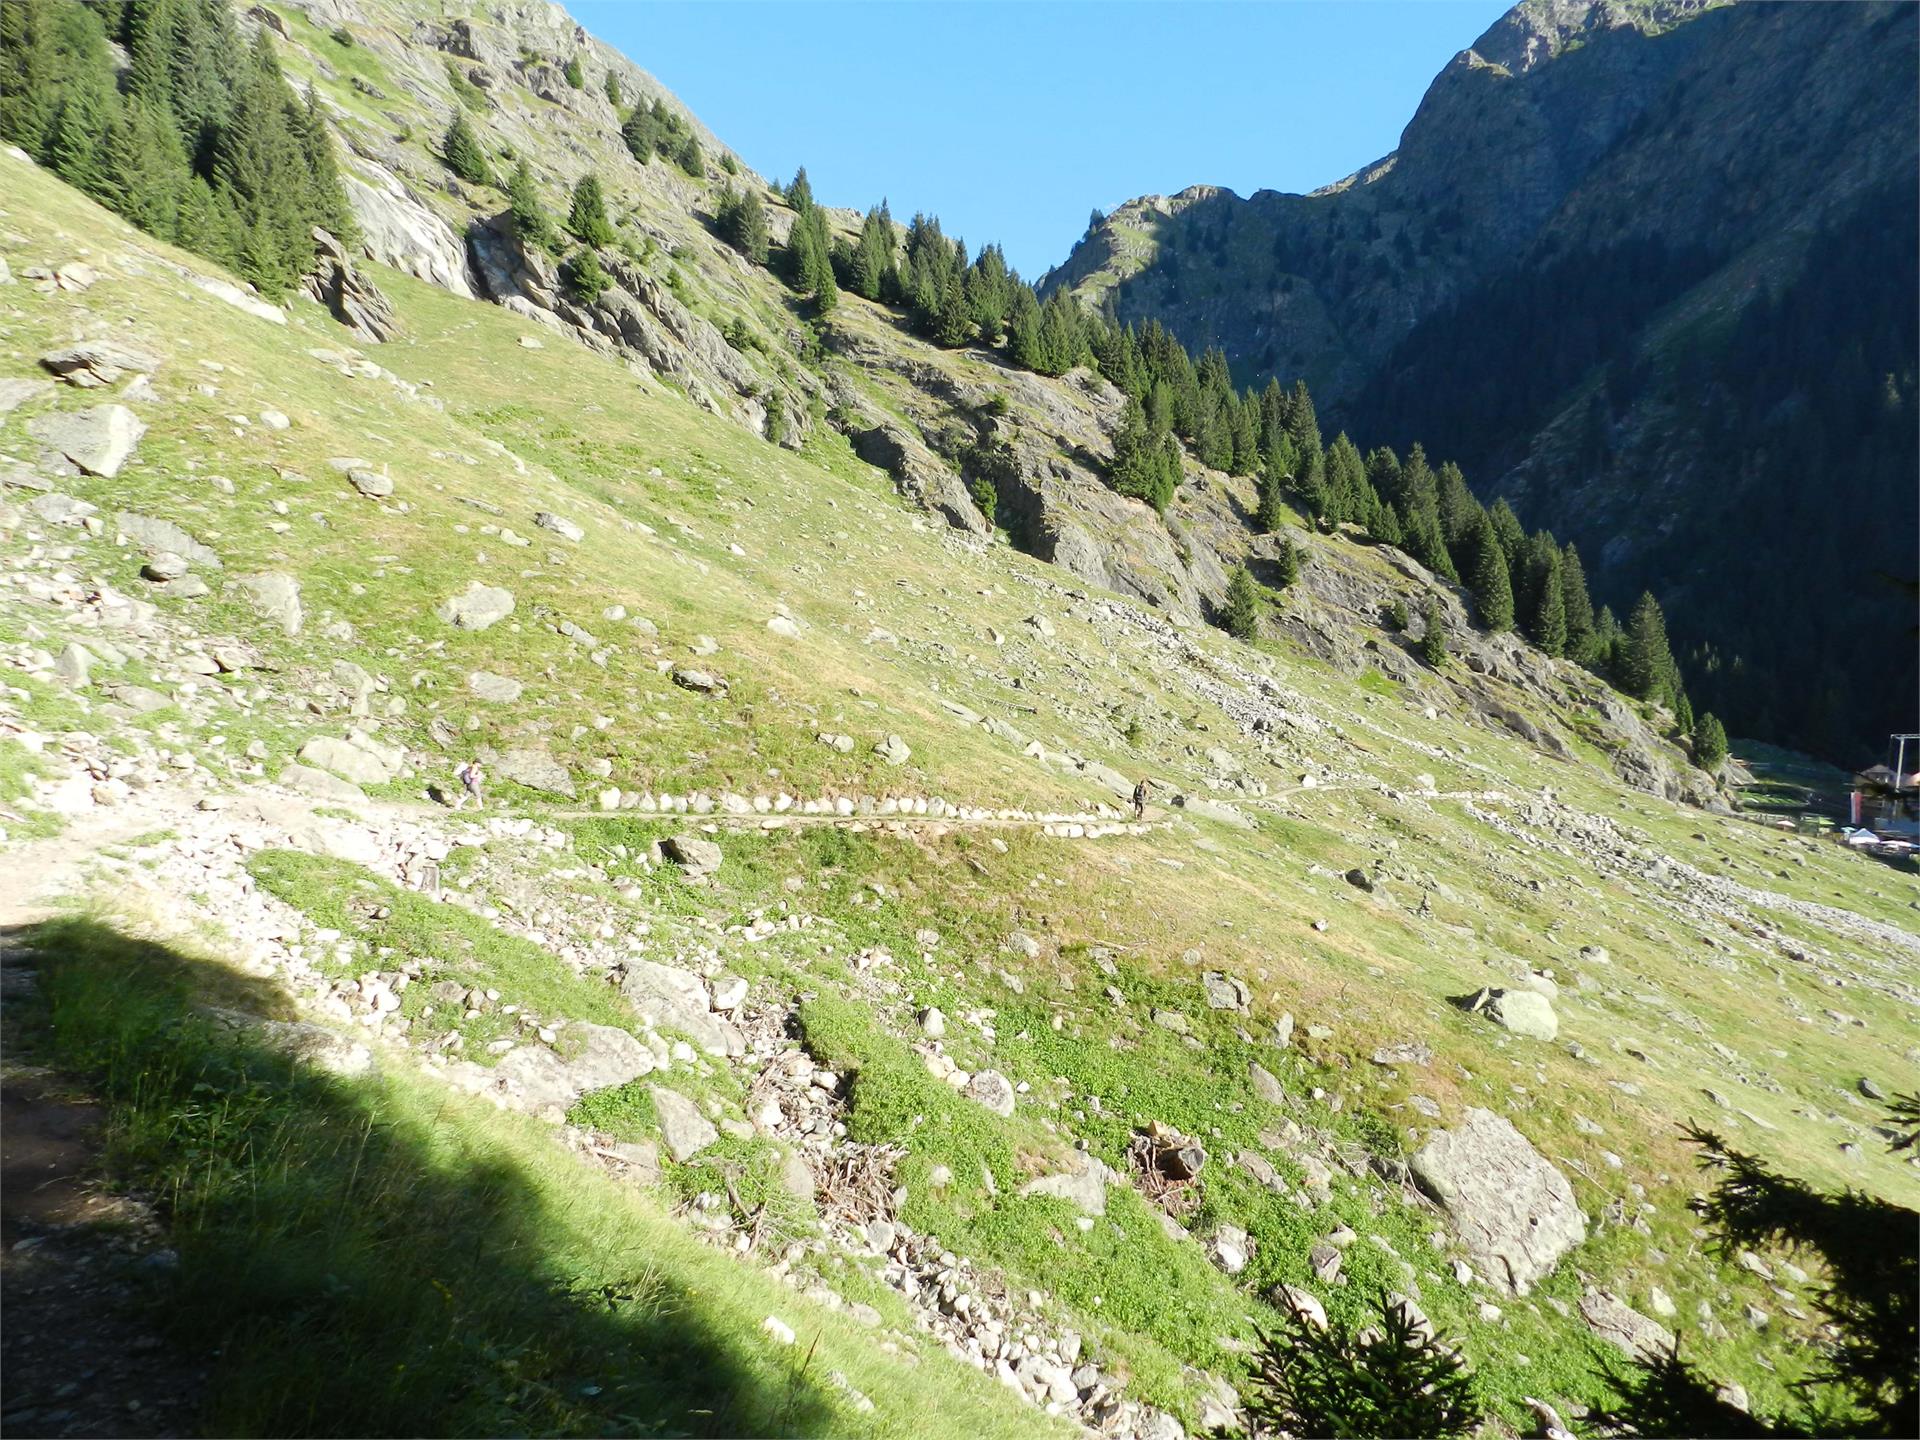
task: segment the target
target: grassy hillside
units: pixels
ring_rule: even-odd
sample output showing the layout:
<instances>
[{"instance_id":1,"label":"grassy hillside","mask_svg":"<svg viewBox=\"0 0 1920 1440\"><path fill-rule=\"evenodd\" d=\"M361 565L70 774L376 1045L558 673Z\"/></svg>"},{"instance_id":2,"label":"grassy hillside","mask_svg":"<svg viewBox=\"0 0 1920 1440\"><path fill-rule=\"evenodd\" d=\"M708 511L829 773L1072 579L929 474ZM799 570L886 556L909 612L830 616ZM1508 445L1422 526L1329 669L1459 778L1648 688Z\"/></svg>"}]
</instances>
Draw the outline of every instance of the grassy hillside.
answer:
<instances>
[{"instance_id":1,"label":"grassy hillside","mask_svg":"<svg viewBox=\"0 0 1920 1440\"><path fill-rule=\"evenodd\" d=\"M208 1424L218 1429L1017 1433L1053 1429L1014 1353L1078 1351L1142 1435L1165 1413L1196 1429L1240 1381L1276 1282L1308 1287L1337 1315L1358 1316L1382 1286L1409 1293L1463 1348L1506 1424L1527 1424L1523 1395L1576 1407L1602 1399L1602 1352L1575 1310L1590 1283L1645 1309L1655 1285L1673 1299L1690 1354L1772 1404L1813 1359L1801 1291L1704 1250L1684 1203L1697 1184L1675 1122L1697 1115L1817 1182L1896 1193L1913 1175L1881 1146L1857 1082L1908 1083L1920 887L1871 859L1628 791L1594 755L1560 759L1476 722L1446 683L1351 677L1277 639L1253 648L1164 618L1000 544L966 545L931 524L825 426L787 451L551 329L375 266L404 338L362 350L304 298L276 325L190 284L201 267L4 156L2 380L36 380L45 352L101 335L153 352L150 380L34 388L0 423L7 688L0 704L10 903L37 877L80 886L94 919L29 936L43 1000L8 1017L28 1053L89 1085L110 1118L106 1179L154 1197L181 1264L157 1294L227 1345L208 1382ZM1473 1106L1507 1116L1571 1183L1591 1236L1529 1296L1507 1296L1478 1274L1398 1162ZM654 1056L649 1073L554 1106L504 1084L505 1054L567 1050L583 1021L626 1032ZM369 1046L376 1073L333 1077L178 1019L203 1001L334 1028ZM113 478L75 474L34 435L41 418L125 403L149 428ZM749 988L728 1058L634 986L641 961ZM353 787L277 785L308 741L358 730L405 761ZM1551 972L1560 1038L1530 1041L1448 1002L1483 986L1537 985ZM1127 1158L1150 1121L1200 1140L1203 1180L1164 1205ZM201 598L141 578L157 551L131 514L174 523L219 556ZM695 1155L633 1160L668 1120L657 1086L688 1097L721 1132ZM331 1367L325 1334L436 1377L422 1393ZM485 821L428 803L470 753L496 775ZM512 614L477 633L435 617L474 580L512 592ZM302 623L291 635L233 582L264 573L298 581ZM1099 1213L1027 1182L1082 1171L1081 1151L1113 1169ZM724 859L700 884L649 850L674 834L714 840ZM550 758L575 798L505 779L521 750ZM1338 1284L1316 1279L1308 1252L1341 1225L1355 1232ZM1120 786L1158 780L1146 826L1119 824ZM1253 1255L1236 1275L1212 1259L1221 1224L1245 1230ZM684 1372L649 1351L664 1328L704 1338ZM233 1288L236 1246L288 1263ZM1009 1081L1006 1115L947 1075ZM1207 975L1241 981L1246 1010L1209 1005ZM359 494L336 459L390 478L385 499ZM54 663L72 641L96 657L84 686ZM99 277L79 290L37 276L78 261ZM914 799L946 801L923 820L868 813ZM517 700L482 699L478 673L519 682ZM298 1191L283 1210L251 1199L268 1180ZM991 1345L951 1295L997 1317ZM535 522L544 511L581 528L577 544ZM663 817L660 795L711 801Z\"/></svg>"}]
</instances>

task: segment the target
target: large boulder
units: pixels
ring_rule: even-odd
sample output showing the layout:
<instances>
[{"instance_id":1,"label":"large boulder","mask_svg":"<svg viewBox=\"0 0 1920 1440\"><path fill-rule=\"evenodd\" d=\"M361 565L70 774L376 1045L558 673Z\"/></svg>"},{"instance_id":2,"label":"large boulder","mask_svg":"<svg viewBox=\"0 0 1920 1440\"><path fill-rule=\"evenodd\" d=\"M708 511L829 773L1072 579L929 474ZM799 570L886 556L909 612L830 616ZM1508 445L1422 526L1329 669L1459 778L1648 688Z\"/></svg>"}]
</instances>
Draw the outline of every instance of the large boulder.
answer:
<instances>
[{"instance_id":1,"label":"large boulder","mask_svg":"<svg viewBox=\"0 0 1920 1440\"><path fill-rule=\"evenodd\" d=\"M299 635L303 620L300 584L295 578L282 572L264 572L239 578L235 583L262 618L276 624L289 636Z\"/></svg>"},{"instance_id":2,"label":"large boulder","mask_svg":"<svg viewBox=\"0 0 1920 1440\"><path fill-rule=\"evenodd\" d=\"M678 1032L701 1050L714 1056L738 1056L745 1053L745 1039L739 1030L712 1011L712 998L704 980L690 972L638 958L627 959L622 987L624 995L644 1021L660 1029Z\"/></svg>"},{"instance_id":3,"label":"large boulder","mask_svg":"<svg viewBox=\"0 0 1920 1440\"><path fill-rule=\"evenodd\" d=\"M383 784L393 779L399 767L388 764L388 758L346 739L318 735L306 741L298 752L297 758L306 764L318 767L360 785Z\"/></svg>"},{"instance_id":4,"label":"large boulder","mask_svg":"<svg viewBox=\"0 0 1920 1440\"><path fill-rule=\"evenodd\" d=\"M459 629L476 632L485 630L513 612L516 600L512 592L501 587L489 586L476 580L471 582L466 590L447 599L435 612L438 619Z\"/></svg>"},{"instance_id":5,"label":"large boulder","mask_svg":"<svg viewBox=\"0 0 1920 1440\"><path fill-rule=\"evenodd\" d=\"M167 521L135 512L122 510L115 515L115 525L118 531L151 555L174 554L192 565L204 569L221 569L222 562L218 554L179 526Z\"/></svg>"},{"instance_id":6,"label":"large boulder","mask_svg":"<svg viewBox=\"0 0 1920 1440\"><path fill-rule=\"evenodd\" d=\"M495 773L500 777L531 789L572 799L577 793L571 777L565 767L545 750L515 749L503 753L494 763Z\"/></svg>"},{"instance_id":7,"label":"large boulder","mask_svg":"<svg viewBox=\"0 0 1920 1440\"><path fill-rule=\"evenodd\" d=\"M81 342L43 355L40 361L42 366L68 383L80 388L91 388L113 384L128 372L151 374L159 367L159 359L147 352L113 339L96 339Z\"/></svg>"},{"instance_id":8,"label":"large boulder","mask_svg":"<svg viewBox=\"0 0 1920 1440\"><path fill-rule=\"evenodd\" d=\"M1550 1042L1556 1038L1558 1029L1556 1013L1548 996L1535 989L1499 989L1487 988L1475 994L1468 1003L1468 1009L1481 1013L1511 1032L1529 1038Z\"/></svg>"},{"instance_id":9,"label":"large boulder","mask_svg":"<svg viewBox=\"0 0 1920 1440\"><path fill-rule=\"evenodd\" d=\"M1585 1239L1585 1222L1566 1177L1540 1155L1508 1120L1484 1109L1470 1108L1458 1128L1436 1133L1410 1160L1411 1173L1419 1185L1441 1206L1478 1271L1511 1294L1523 1294L1552 1269L1565 1252Z\"/></svg>"},{"instance_id":10,"label":"large boulder","mask_svg":"<svg viewBox=\"0 0 1920 1440\"><path fill-rule=\"evenodd\" d=\"M28 422L28 432L84 472L105 478L113 478L131 455L147 427L127 406L109 403L77 411L56 411L36 416Z\"/></svg>"},{"instance_id":11,"label":"large boulder","mask_svg":"<svg viewBox=\"0 0 1920 1440\"><path fill-rule=\"evenodd\" d=\"M666 837L661 843L662 854L678 866L688 880L701 880L716 872L723 864L723 852L717 843L689 834L682 833Z\"/></svg>"},{"instance_id":12,"label":"large boulder","mask_svg":"<svg viewBox=\"0 0 1920 1440\"><path fill-rule=\"evenodd\" d=\"M657 1086L650 1091L664 1142L669 1154L676 1162L684 1163L717 1141L718 1133L713 1125L699 1110L693 1101L673 1090Z\"/></svg>"},{"instance_id":13,"label":"large boulder","mask_svg":"<svg viewBox=\"0 0 1920 1440\"><path fill-rule=\"evenodd\" d=\"M1612 1295L1592 1289L1579 1300L1580 1315L1596 1335L1614 1344L1633 1360L1648 1362L1672 1353L1676 1343L1673 1333L1657 1322L1633 1309Z\"/></svg>"}]
</instances>

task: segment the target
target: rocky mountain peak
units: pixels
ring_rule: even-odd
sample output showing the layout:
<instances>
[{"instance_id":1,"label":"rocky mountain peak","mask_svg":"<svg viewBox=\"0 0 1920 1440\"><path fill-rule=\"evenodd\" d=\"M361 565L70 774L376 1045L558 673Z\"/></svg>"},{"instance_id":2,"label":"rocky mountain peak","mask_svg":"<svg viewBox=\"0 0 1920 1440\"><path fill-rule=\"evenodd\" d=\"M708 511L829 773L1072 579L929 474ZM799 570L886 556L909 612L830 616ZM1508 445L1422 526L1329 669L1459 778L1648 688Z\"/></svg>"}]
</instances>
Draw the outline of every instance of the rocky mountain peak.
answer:
<instances>
[{"instance_id":1,"label":"rocky mountain peak","mask_svg":"<svg viewBox=\"0 0 1920 1440\"><path fill-rule=\"evenodd\" d=\"M1515 74L1523 74L1605 32L1629 29L1643 35L1659 34L1680 25L1708 9L1722 7L1731 0L1522 0L1491 26L1463 56L1470 55Z\"/></svg>"}]
</instances>

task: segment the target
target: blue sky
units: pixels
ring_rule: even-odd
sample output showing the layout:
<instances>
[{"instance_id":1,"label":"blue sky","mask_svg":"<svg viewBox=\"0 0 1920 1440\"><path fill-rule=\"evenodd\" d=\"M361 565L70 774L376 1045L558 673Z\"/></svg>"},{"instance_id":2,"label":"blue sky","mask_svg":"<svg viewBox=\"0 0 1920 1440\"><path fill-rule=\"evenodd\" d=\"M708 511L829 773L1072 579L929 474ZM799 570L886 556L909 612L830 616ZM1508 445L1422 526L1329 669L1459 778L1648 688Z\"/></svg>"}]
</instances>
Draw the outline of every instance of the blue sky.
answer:
<instances>
[{"instance_id":1,"label":"blue sky","mask_svg":"<svg viewBox=\"0 0 1920 1440\"><path fill-rule=\"evenodd\" d=\"M1329 183L1392 151L1433 75L1508 8L1499 0L1275 0L1270 3L1012 3L765 3L761 0L572 0L575 18L661 80L758 172L784 180L802 163L825 203L863 208L886 196L898 220L927 209L973 248L994 239L1029 280L1066 255L1095 205L1107 209L1140 193L1170 193L1192 183L1223 184L1245 195L1262 188L1301 191Z\"/></svg>"}]
</instances>

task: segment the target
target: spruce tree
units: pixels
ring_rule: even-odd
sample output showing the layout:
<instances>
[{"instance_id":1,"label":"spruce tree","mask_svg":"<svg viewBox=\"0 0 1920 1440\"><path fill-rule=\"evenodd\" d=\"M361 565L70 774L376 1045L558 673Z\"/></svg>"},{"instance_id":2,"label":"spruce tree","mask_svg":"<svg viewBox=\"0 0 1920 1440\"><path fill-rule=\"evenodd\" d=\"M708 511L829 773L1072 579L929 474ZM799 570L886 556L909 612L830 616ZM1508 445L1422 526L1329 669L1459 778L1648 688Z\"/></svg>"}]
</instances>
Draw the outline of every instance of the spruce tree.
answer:
<instances>
[{"instance_id":1,"label":"spruce tree","mask_svg":"<svg viewBox=\"0 0 1920 1440\"><path fill-rule=\"evenodd\" d=\"M1504 498L1497 499L1487 512L1510 570L1517 562L1526 538L1525 531L1518 518Z\"/></svg>"},{"instance_id":2,"label":"spruce tree","mask_svg":"<svg viewBox=\"0 0 1920 1440\"><path fill-rule=\"evenodd\" d=\"M569 57L563 67L563 75L570 87L577 90L583 89L585 81L584 71L580 58L575 55Z\"/></svg>"},{"instance_id":3,"label":"spruce tree","mask_svg":"<svg viewBox=\"0 0 1920 1440\"><path fill-rule=\"evenodd\" d=\"M1558 557L1553 557L1547 562L1545 575L1533 586L1535 593L1531 611L1526 620L1526 633L1535 646L1550 655L1558 657L1566 653L1568 631L1565 604L1565 592Z\"/></svg>"},{"instance_id":4,"label":"spruce tree","mask_svg":"<svg viewBox=\"0 0 1920 1440\"><path fill-rule=\"evenodd\" d=\"M1138 401L1129 398L1124 409L1121 425L1114 438L1114 460L1109 472L1110 483L1118 493L1143 500L1162 513L1175 494L1181 475L1177 442L1170 435L1155 431Z\"/></svg>"},{"instance_id":5,"label":"spruce tree","mask_svg":"<svg viewBox=\"0 0 1920 1440\"><path fill-rule=\"evenodd\" d=\"M653 103L643 99L638 102L622 124L622 137L630 153L637 162L643 165L650 163L656 155L665 136L664 126Z\"/></svg>"},{"instance_id":6,"label":"spruce tree","mask_svg":"<svg viewBox=\"0 0 1920 1440\"><path fill-rule=\"evenodd\" d=\"M319 103L319 88L310 85L296 130L308 169L307 206L309 217L313 224L326 230L344 243L352 243L358 235L358 228L340 175L331 140Z\"/></svg>"},{"instance_id":7,"label":"spruce tree","mask_svg":"<svg viewBox=\"0 0 1920 1440\"><path fill-rule=\"evenodd\" d=\"M615 243L616 233L606 214L603 191L597 176L591 173L579 179L573 191L566 228L587 246L597 249Z\"/></svg>"},{"instance_id":8,"label":"spruce tree","mask_svg":"<svg viewBox=\"0 0 1920 1440\"><path fill-rule=\"evenodd\" d=\"M1222 617L1222 625L1233 637L1246 641L1255 639L1259 631L1260 601L1258 587L1246 565L1241 563L1230 575Z\"/></svg>"},{"instance_id":9,"label":"spruce tree","mask_svg":"<svg viewBox=\"0 0 1920 1440\"><path fill-rule=\"evenodd\" d=\"M1728 756L1728 740L1723 724L1711 711L1700 713L1692 728L1693 761L1698 767L1710 773L1717 773Z\"/></svg>"},{"instance_id":10,"label":"spruce tree","mask_svg":"<svg viewBox=\"0 0 1920 1440\"><path fill-rule=\"evenodd\" d=\"M674 141L671 152L671 157L678 168L690 177L699 178L704 174L704 154L697 137L690 129L682 132Z\"/></svg>"},{"instance_id":11,"label":"spruce tree","mask_svg":"<svg viewBox=\"0 0 1920 1440\"><path fill-rule=\"evenodd\" d=\"M1274 533L1284 526L1286 518L1284 494L1292 479L1291 474L1281 468L1285 457L1277 450L1269 450L1259 488L1259 498L1255 518L1256 525L1265 533Z\"/></svg>"},{"instance_id":12,"label":"spruce tree","mask_svg":"<svg viewBox=\"0 0 1920 1440\"><path fill-rule=\"evenodd\" d=\"M1478 1387L1461 1357L1382 1290L1375 1321L1363 1327L1310 1315L1290 1300L1281 1331L1261 1338L1245 1408L1260 1422L1259 1432L1314 1436L1392 1436L1415 1440L1442 1440L1473 1435L1485 1418Z\"/></svg>"},{"instance_id":13,"label":"spruce tree","mask_svg":"<svg viewBox=\"0 0 1920 1440\"><path fill-rule=\"evenodd\" d=\"M813 191L805 167L801 166L785 190L785 196L791 208L803 215L814 207Z\"/></svg>"},{"instance_id":14,"label":"spruce tree","mask_svg":"<svg viewBox=\"0 0 1920 1440\"><path fill-rule=\"evenodd\" d=\"M1563 552L1560 574L1566 630L1565 654L1579 664L1590 667L1594 664L1594 644L1595 616L1582 563L1574 545L1569 543Z\"/></svg>"},{"instance_id":15,"label":"spruce tree","mask_svg":"<svg viewBox=\"0 0 1920 1440\"><path fill-rule=\"evenodd\" d=\"M1283 539L1276 551L1275 558L1273 589L1284 590L1292 586L1298 579L1303 559L1302 552L1289 540Z\"/></svg>"},{"instance_id":16,"label":"spruce tree","mask_svg":"<svg viewBox=\"0 0 1920 1440\"><path fill-rule=\"evenodd\" d=\"M613 71L609 70L604 76L603 85L604 93L608 101L617 111L623 103L623 93L618 77Z\"/></svg>"},{"instance_id":17,"label":"spruce tree","mask_svg":"<svg viewBox=\"0 0 1920 1440\"><path fill-rule=\"evenodd\" d=\"M954 348L965 344L972 334L973 323L960 273L950 272L941 288L938 307L934 315L931 337L935 344L947 348Z\"/></svg>"},{"instance_id":18,"label":"spruce tree","mask_svg":"<svg viewBox=\"0 0 1920 1440\"><path fill-rule=\"evenodd\" d=\"M107 164L119 212L148 233L178 242L180 209L193 176L173 118L163 103L135 97L125 102L107 140Z\"/></svg>"},{"instance_id":19,"label":"spruce tree","mask_svg":"<svg viewBox=\"0 0 1920 1440\"><path fill-rule=\"evenodd\" d=\"M1423 634L1419 644L1419 650L1422 660L1431 668L1438 670L1443 667L1448 655L1447 637L1443 613L1437 601L1429 596L1423 611Z\"/></svg>"},{"instance_id":20,"label":"spruce tree","mask_svg":"<svg viewBox=\"0 0 1920 1440\"><path fill-rule=\"evenodd\" d=\"M1619 1402L1588 1417L1596 1433L1642 1436L1783 1437L1850 1435L1900 1438L1920 1434L1920 1372L1913 1361L1920 1344L1920 1217L1911 1206L1852 1189L1831 1192L1775 1169L1765 1160L1730 1148L1720 1136L1689 1124L1683 1132L1701 1151L1701 1165L1719 1175L1713 1191L1693 1205L1722 1252L1773 1247L1816 1254L1824 1264L1810 1300L1825 1318L1813 1368L1798 1381L1790 1409L1765 1414L1734 1407L1715 1383L1672 1350L1645 1361L1637 1370L1614 1378ZM1920 1094L1896 1095L1879 1128L1892 1151L1912 1150L1920 1140Z\"/></svg>"},{"instance_id":21,"label":"spruce tree","mask_svg":"<svg viewBox=\"0 0 1920 1440\"><path fill-rule=\"evenodd\" d=\"M751 189L742 194L729 185L723 192L716 209L716 226L722 237L752 263L764 265L767 260L770 244L765 206L757 192Z\"/></svg>"},{"instance_id":22,"label":"spruce tree","mask_svg":"<svg viewBox=\"0 0 1920 1440\"><path fill-rule=\"evenodd\" d=\"M510 203L509 213L515 234L523 246L557 252L561 241L558 233L541 204L536 186L526 160L522 158L516 166L507 186Z\"/></svg>"},{"instance_id":23,"label":"spruce tree","mask_svg":"<svg viewBox=\"0 0 1920 1440\"><path fill-rule=\"evenodd\" d=\"M455 175L471 184L491 185L493 180L485 154L463 110L456 109L442 140L442 153L446 164Z\"/></svg>"},{"instance_id":24,"label":"spruce tree","mask_svg":"<svg viewBox=\"0 0 1920 1440\"><path fill-rule=\"evenodd\" d=\"M43 161L45 140L59 96L57 80L61 59L56 42L56 0L12 0L0 5L0 138Z\"/></svg>"},{"instance_id":25,"label":"spruce tree","mask_svg":"<svg viewBox=\"0 0 1920 1440\"><path fill-rule=\"evenodd\" d=\"M1619 685L1626 693L1644 700L1661 700L1668 696L1676 669L1670 649L1662 609L1650 592L1643 592L1633 611L1625 632L1620 661Z\"/></svg>"},{"instance_id":26,"label":"spruce tree","mask_svg":"<svg viewBox=\"0 0 1920 1440\"><path fill-rule=\"evenodd\" d=\"M1514 606L1507 560L1493 520L1488 517L1482 519L1469 585L1474 596L1480 624L1491 633L1511 629L1514 618Z\"/></svg>"},{"instance_id":27,"label":"spruce tree","mask_svg":"<svg viewBox=\"0 0 1920 1440\"><path fill-rule=\"evenodd\" d=\"M561 266L561 278L569 296L582 305L592 305L610 286L611 282L600 262L596 251L589 247L582 247L574 252Z\"/></svg>"}]
</instances>

